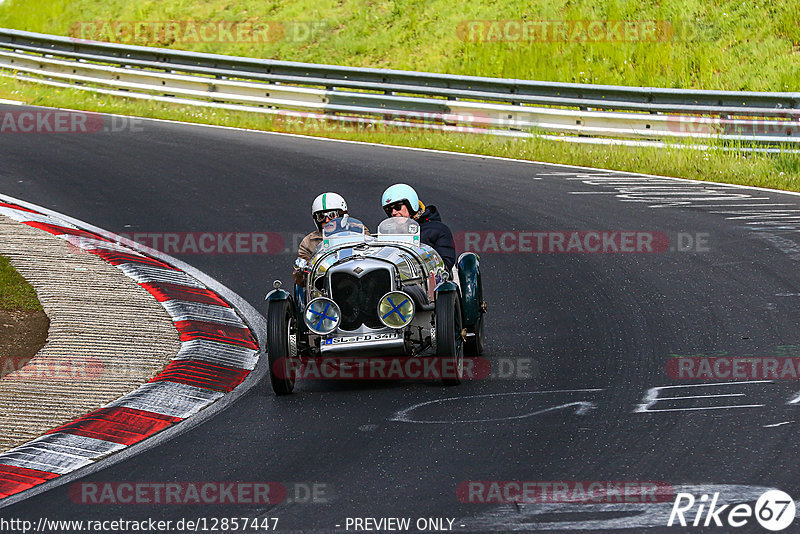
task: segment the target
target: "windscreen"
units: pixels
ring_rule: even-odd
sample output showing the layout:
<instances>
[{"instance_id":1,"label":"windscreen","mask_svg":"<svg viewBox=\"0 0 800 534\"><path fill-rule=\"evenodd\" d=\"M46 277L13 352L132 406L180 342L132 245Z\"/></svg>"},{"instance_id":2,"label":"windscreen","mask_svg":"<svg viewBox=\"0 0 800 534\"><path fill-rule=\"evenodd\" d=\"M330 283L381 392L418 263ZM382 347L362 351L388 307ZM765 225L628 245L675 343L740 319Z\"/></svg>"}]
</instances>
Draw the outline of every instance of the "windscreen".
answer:
<instances>
[{"instance_id":1,"label":"windscreen","mask_svg":"<svg viewBox=\"0 0 800 534\"><path fill-rule=\"evenodd\" d=\"M420 226L418 222L412 219L401 217L390 217L381 222L378 227L378 236L399 236L407 238L419 238L420 232Z\"/></svg>"},{"instance_id":2,"label":"windscreen","mask_svg":"<svg viewBox=\"0 0 800 534\"><path fill-rule=\"evenodd\" d=\"M350 236L357 237L365 235L365 225L359 220L347 215L343 217L337 218L330 221L323 226L323 239L346 237Z\"/></svg>"}]
</instances>

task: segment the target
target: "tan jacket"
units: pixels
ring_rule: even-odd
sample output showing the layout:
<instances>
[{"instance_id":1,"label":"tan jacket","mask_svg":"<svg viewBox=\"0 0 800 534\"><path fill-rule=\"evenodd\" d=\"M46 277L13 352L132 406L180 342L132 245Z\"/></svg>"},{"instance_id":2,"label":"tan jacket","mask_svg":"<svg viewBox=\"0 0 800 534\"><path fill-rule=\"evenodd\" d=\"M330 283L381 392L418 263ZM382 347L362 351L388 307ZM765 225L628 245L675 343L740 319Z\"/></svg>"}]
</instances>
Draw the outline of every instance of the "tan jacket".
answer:
<instances>
[{"instance_id":1,"label":"tan jacket","mask_svg":"<svg viewBox=\"0 0 800 534\"><path fill-rule=\"evenodd\" d=\"M310 260L319 245L322 241L322 232L318 230L307 235L301 242L298 249L298 257L306 260Z\"/></svg>"}]
</instances>

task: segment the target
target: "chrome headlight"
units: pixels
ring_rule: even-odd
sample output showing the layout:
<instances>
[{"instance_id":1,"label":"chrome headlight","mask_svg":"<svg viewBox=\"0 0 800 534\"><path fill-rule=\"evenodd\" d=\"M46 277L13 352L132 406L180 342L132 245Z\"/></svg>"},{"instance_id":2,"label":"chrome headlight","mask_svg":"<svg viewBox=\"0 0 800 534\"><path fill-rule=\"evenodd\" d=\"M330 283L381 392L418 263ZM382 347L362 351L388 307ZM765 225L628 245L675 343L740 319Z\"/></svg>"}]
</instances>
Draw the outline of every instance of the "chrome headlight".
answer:
<instances>
[{"instance_id":1,"label":"chrome headlight","mask_svg":"<svg viewBox=\"0 0 800 534\"><path fill-rule=\"evenodd\" d=\"M412 299L408 294L400 291L391 291L383 296L380 300L378 306L378 317L383 324L388 327L398 329L407 326L413 318L415 309Z\"/></svg>"},{"instance_id":2,"label":"chrome headlight","mask_svg":"<svg viewBox=\"0 0 800 534\"><path fill-rule=\"evenodd\" d=\"M304 320L309 329L316 334L324 335L328 334L337 328L341 320L341 315L339 307L333 300L323 297L318 297L307 304L304 316Z\"/></svg>"}]
</instances>

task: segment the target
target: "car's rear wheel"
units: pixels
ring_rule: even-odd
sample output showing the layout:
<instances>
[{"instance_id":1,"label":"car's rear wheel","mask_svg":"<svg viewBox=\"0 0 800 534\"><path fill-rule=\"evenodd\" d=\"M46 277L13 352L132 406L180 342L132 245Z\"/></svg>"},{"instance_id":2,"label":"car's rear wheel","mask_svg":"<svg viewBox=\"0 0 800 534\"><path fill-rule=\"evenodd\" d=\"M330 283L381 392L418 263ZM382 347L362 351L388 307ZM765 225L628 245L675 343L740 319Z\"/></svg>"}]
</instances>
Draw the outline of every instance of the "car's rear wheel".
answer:
<instances>
[{"instance_id":1,"label":"car's rear wheel","mask_svg":"<svg viewBox=\"0 0 800 534\"><path fill-rule=\"evenodd\" d=\"M299 365L297 354L294 319L292 315L290 303L284 299L277 301L269 301L267 317L267 340L268 360L270 367L270 376L272 387L277 396L290 394L293 390Z\"/></svg>"},{"instance_id":2,"label":"car's rear wheel","mask_svg":"<svg viewBox=\"0 0 800 534\"><path fill-rule=\"evenodd\" d=\"M442 381L444 385L449 386L461 384L464 366L464 342L461 316L460 301L456 292L442 292L437 295L435 315L436 325L437 358L440 358L441 368L443 372Z\"/></svg>"}]
</instances>

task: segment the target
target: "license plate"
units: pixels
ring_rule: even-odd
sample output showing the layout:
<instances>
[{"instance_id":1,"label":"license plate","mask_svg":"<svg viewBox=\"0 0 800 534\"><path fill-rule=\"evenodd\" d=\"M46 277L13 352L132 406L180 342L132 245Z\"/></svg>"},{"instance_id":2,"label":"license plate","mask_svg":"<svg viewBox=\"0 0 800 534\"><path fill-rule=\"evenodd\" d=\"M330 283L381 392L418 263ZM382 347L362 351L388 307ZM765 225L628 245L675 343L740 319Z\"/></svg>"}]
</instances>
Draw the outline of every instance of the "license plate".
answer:
<instances>
[{"instance_id":1,"label":"license plate","mask_svg":"<svg viewBox=\"0 0 800 534\"><path fill-rule=\"evenodd\" d=\"M399 332L386 332L388 333L368 334L345 337L338 337L328 338L324 340L323 344L328 346L335 345L369 342L380 341L390 339L395 339L399 337Z\"/></svg>"}]
</instances>

